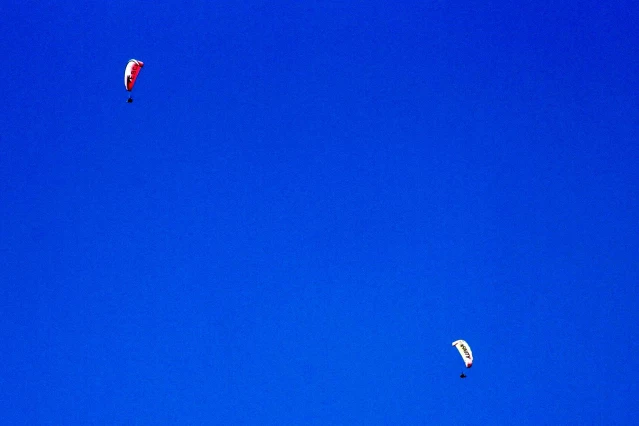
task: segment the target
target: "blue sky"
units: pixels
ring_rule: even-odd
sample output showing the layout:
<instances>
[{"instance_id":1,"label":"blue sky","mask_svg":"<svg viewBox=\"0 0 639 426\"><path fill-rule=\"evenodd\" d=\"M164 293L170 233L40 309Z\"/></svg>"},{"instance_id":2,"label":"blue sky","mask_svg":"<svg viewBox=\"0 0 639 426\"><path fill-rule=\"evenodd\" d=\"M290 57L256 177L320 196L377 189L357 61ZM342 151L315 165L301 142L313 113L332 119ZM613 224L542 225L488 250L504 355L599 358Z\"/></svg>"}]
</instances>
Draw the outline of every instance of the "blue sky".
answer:
<instances>
[{"instance_id":1,"label":"blue sky","mask_svg":"<svg viewBox=\"0 0 639 426\"><path fill-rule=\"evenodd\" d=\"M639 255L639 97L639 9L634 2L314 2L57 2L11 1L2 4L0 138L0 409L7 424L318 424L633 424L636 416ZM129 105L122 72L130 57L145 61ZM451 342L466 338L477 361L461 381L462 361Z\"/></svg>"}]
</instances>

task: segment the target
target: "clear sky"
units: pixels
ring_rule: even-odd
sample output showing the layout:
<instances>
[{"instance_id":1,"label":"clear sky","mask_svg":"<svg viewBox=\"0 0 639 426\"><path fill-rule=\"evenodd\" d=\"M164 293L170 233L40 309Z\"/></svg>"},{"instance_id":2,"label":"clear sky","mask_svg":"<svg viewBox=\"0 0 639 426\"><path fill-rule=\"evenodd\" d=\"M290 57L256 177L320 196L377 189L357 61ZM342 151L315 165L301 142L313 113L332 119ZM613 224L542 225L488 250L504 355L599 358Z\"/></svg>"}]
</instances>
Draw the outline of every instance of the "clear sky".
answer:
<instances>
[{"instance_id":1,"label":"clear sky","mask_svg":"<svg viewBox=\"0 0 639 426\"><path fill-rule=\"evenodd\" d=\"M1 98L0 107L0 409L4 424L80 424L363 425L638 424L639 238L639 8L635 1L326 1L48 2L7 0L0 7ZM129 58L145 61L129 105L122 78ZM477 360L461 381L463 362L451 342L467 339Z\"/></svg>"}]
</instances>

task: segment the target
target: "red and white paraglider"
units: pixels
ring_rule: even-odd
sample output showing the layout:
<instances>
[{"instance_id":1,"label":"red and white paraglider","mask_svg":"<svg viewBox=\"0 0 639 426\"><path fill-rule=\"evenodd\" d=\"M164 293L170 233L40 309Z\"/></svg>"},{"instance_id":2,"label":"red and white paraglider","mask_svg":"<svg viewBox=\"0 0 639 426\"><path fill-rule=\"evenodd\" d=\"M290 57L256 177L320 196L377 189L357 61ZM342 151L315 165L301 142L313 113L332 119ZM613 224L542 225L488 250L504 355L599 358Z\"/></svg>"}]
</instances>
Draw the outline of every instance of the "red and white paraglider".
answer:
<instances>
[{"instance_id":1,"label":"red and white paraglider","mask_svg":"<svg viewBox=\"0 0 639 426\"><path fill-rule=\"evenodd\" d=\"M138 75L141 69L144 65L144 63L135 59L129 60L125 69L124 78L124 84L127 91L131 92L132 90ZM127 102L129 103L134 102L130 94Z\"/></svg>"},{"instance_id":2,"label":"red and white paraglider","mask_svg":"<svg viewBox=\"0 0 639 426\"><path fill-rule=\"evenodd\" d=\"M474 360L472 352L468 343L464 340L457 340L452 343L452 346L457 348L467 368L471 368L473 364L473 360ZM461 378L465 378L467 376L462 372L460 376Z\"/></svg>"}]
</instances>

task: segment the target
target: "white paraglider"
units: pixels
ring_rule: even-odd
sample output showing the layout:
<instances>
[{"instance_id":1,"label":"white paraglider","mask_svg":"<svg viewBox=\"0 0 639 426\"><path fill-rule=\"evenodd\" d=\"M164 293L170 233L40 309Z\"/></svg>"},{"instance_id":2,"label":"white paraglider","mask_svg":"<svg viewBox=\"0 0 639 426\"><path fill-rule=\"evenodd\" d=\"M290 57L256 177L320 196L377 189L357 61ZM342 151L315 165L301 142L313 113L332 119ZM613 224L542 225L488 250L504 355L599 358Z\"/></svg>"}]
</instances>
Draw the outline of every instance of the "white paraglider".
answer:
<instances>
[{"instance_id":1,"label":"white paraglider","mask_svg":"<svg viewBox=\"0 0 639 426\"><path fill-rule=\"evenodd\" d=\"M464 361L467 368L471 368L473 363L473 355L471 350L468 344L465 340L457 340L451 344L457 348Z\"/></svg>"}]
</instances>

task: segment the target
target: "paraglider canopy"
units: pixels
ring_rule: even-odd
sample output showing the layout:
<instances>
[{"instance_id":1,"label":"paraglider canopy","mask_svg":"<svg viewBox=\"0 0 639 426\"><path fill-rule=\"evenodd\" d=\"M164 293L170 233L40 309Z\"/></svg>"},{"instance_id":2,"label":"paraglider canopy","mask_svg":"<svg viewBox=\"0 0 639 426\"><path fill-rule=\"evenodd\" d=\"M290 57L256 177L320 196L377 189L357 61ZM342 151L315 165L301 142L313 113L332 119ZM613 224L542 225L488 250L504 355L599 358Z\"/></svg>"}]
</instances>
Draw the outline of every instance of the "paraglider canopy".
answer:
<instances>
[{"instance_id":1,"label":"paraglider canopy","mask_svg":"<svg viewBox=\"0 0 639 426\"><path fill-rule=\"evenodd\" d=\"M473 363L473 357L472 352L468 344L465 340L458 340L454 342L451 345L457 348L464 361L467 368L471 368Z\"/></svg>"},{"instance_id":2,"label":"paraglider canopy","mask_svg":"<svg viewBox=\"0 0 639 426\"><path fill-rule=\"evenodd\" d=\"M124 78L124 83L126 90L130 92L132 90L140 70L144 66L144 62L134 59L129 60L125 69Z\"/></svg>"}]
</instances>

